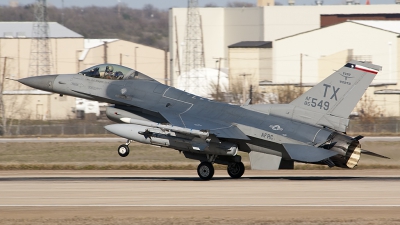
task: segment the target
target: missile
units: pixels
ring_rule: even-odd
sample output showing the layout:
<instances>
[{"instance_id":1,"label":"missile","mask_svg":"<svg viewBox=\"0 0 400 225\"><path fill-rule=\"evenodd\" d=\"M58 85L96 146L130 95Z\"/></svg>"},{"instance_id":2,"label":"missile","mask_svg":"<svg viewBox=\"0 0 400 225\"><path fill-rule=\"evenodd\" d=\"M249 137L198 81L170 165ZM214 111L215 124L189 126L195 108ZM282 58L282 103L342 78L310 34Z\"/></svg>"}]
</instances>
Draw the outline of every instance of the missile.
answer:
<instances>
[{"instance_id":1,"label":"missile","mask_svg":"<svg viewBox=\"0 0 400 225\"><path fill-rule=\"evenodd\" d=\"M175 133L168 131L162 130L161 128L149 127L144 126L135 124L114 124L105 126L106 130L119 136L138 142L142 143L149 144L171 148L183 151L188 151L197 153L208 154L224 155L235 156L238 151L238 147L236 144L228 142L219 142L221 143L208 142L202 138L194 137L189 139L175 136L174 137Z\"/></svg>"},{"instance_id":2,"label":"missile","mask_svg":"<svg viewBox=\"0 0 400 225\"><path fill-rule=\"evenodd\" d=\"M134 124L149 127L158 128L162 130L167 130L184 134L196 136L205 139L209 136L209 132L207 131L192 129L186 128L170 125L166 125L158 123L140 120L136 119L128 118L121 118L120 120L125 123Z\"/></svg>"}]
</instances>

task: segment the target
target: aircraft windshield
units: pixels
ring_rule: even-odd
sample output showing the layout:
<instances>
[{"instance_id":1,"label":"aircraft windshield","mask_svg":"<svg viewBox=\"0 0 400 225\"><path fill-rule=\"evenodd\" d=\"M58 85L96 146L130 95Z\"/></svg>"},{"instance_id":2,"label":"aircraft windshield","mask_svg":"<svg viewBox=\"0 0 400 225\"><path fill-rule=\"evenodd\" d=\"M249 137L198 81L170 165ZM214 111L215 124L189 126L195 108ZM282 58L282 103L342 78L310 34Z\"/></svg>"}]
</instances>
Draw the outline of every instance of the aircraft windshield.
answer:
<instances>
[{"instance_id":1,"label":"aircraft windshield","mask_svg":"<svg viewBox=\"0 0 400 225\"><path fill-rule=\"evenodd\" d=\"M130 68L115 64L101 64L88 68L78 73L89 77L104 79L121 80L133 79L152 80L155 80L137 71Z\"/></svg>"}]
</instances>

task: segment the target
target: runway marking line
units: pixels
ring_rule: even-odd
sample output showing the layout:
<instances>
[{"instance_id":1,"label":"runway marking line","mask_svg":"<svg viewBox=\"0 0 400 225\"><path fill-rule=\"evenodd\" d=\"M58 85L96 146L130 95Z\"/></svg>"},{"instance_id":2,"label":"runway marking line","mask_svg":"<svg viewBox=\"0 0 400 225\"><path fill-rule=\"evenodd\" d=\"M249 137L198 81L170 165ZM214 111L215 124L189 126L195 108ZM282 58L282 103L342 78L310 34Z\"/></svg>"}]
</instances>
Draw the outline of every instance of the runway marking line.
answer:
<instances>
[{"instance_id":1,"label":"runway marking line","mask_svg":"<svg viewBox=\"0 0 400 225\"><path fill-rule=\"evenodd\" d=\"M2 197L0 196L1 199L190 199L193 197L140 197L135 196L113 197ZM260 196L258 197L232 197L230 198L237 199L343 199L343 197L276 197ZM360 196L356 197L346 197L346 199L399 199L400 197L383 197ZM224 199L227 197L209 197L203 196L202 199Z\"/></svg>"},{"instance_id":2,"label":"runway marking line","mask_svg":"<svg viewBox=\"0 0 400 225\"><path fill-rule=\"evenodd\" d=\"M0 207L365 207L363 208L372 207L400 207L400 205L399 204L387 205L303 205L286 205L282 204L272 205L267 205L269 204L264 205L260 204L261 205L251 205L253 204L247 205L246 204L240 205L205 205L207 204L201 205L131 205L96 205L61 205L52 205L48 204L50 205L0 205Z\"/></svg>"}]
</instances>

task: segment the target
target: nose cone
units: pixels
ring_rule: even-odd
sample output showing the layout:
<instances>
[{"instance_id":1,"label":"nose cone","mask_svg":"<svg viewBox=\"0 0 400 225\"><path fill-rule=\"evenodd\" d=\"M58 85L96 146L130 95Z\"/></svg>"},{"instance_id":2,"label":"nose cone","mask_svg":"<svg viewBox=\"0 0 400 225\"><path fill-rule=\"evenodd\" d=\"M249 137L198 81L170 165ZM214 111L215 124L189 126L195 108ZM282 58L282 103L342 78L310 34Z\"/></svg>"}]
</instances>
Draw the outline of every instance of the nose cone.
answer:
<instances>
[{"instance_id":1,"label":"nose cone","mask_svg":"<svg viewBox=\"0 0 400 225\"><path fill-rule=\"evenodd\" d=\"M33 88L39 89L45 91L53 92L53 85L54 81L58 75L46 75L42 76L30 77L20 79L17 81L25 85L29 86Z\"/></svg>"}]
</instances>

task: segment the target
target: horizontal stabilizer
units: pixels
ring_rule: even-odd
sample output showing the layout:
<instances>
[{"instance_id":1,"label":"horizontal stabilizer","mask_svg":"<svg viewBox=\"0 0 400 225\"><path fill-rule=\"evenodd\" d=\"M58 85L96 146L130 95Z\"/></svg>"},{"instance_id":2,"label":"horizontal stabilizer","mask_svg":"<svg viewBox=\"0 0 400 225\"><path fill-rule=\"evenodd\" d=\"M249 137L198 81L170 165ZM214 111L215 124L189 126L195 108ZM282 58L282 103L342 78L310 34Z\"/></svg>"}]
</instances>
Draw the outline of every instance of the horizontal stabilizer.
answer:
<instances>
[{"instance_id":1,"label":"horizontal stabilizer","mask_svg":"<svg viewBox=\"0 0 400 225\"><path fill-rule=\"evenodd\" d=\"M353 138L354 139L358 141L362 139L363 138L365 137L361 135L359 135Z\"/></svg>"},{"instance_id":2,"label":"horizontal stabilizer","mask_svg":"<svg viewBox=\"0 0 400 225\"><path fill-rule=\"evenodd\" d=\"M283 144L284 147L287 153L288 153L292 160L304 162L317 162L321 161L338 154L338 153L333 151L306 145L292 144Z\"/></svg>"},{"instance_id":3,"label":"horizontal stabilizer","mask_svg":"<svg viewBox=\"0 0 400 225\"><path fill-rule=\"evenodd\" d=\"M386 159L390 159L390 158L376 153L366 150L362 149L361 152L363 154L364 154L376 157L384 158Z\"/></svg>"}]
</instances>

